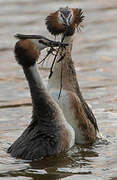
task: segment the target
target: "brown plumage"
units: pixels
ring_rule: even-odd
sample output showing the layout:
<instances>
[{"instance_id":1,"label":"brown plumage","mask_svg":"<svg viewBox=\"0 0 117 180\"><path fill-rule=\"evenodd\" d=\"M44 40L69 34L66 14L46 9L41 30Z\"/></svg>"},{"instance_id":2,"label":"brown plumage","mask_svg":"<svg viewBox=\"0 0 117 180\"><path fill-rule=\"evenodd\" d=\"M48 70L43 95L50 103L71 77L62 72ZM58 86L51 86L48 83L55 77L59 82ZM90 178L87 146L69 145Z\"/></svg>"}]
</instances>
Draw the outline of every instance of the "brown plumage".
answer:
<instances>
[{"instance_id":1,"label":"brown plumage","mask_svg":"<svg viewBox=\"0 0 117 180\"><path fill-rule=\"evenodd\" d=\"M96 134L95 127L93 125L88 119L83 107L81 102L78 96L74 93L69 93L69 101L71 102L69 102L71 105L70 109L72 109L73 110L76 121L77 124L80 129L82 130L83 134L82 134L87 142L93 143L96 139Z\"/></svg>"},{"instance_id":2,"label":"brown plumage","mask_svg":"<svg viewBox=\"0 0 117 180\"><path fill-rule=\"evenodd\" d=\"M59 23L58 18L58 14L60 10L59 10L55 12L50 14L50 15L47 16L46 20L46 24L47 28L51 34L56 35L58 35L65 32L66 31L66 27L63 24ZM82 9L74 8L70 9L71 12L72 10L73 16L73 20L71 24L70 25L67 30L66 35L73 35L73 34L75 30L75 28L77 28L80 24L83 21L84 17Z\"/></svg>"},{"instance_id":3,"label":"brown plumage","mask_svg":"<svg viewBox=\"0 0 117 180\"><path fill-rule=\"evenodd\" d=\"M15 51L16 61L17 59L19 64L24 66L25 67L29 67L29 66L34 64L37 59L39 58L40 52L39 50L35 48L34 43L30 40L26 39L28 40L21 40L17 42L15 47Z\"/></svg>"},{"instance_id":4,"label":"brown plumage","mask_svg":"<svg viewBox=\"0 0 117 180\"><path fill-rule=\"evenodd\" d=\"M83 14L83 10L81 9L76 8L72 8L73 14L74 19L72 24L71 25L72 29L74 26L74 28L78 28L78 26L81 25L79 24L83 22L85 16Z\"/></svg>"},{"instance_id":5,"label":"brown plumage","mask_svg":"<svg viewBox=\"0 0 117 180\"><path fill-rule=\"evenodd\" d=\"M58 35L64 32L65 30L65 29L64 25L58 23L58 11L57 11L53 13L51 13L51 14L47 16L46 20L46 24L47 28L51 34L56 35Z\"/></svg>"}]
</instances>

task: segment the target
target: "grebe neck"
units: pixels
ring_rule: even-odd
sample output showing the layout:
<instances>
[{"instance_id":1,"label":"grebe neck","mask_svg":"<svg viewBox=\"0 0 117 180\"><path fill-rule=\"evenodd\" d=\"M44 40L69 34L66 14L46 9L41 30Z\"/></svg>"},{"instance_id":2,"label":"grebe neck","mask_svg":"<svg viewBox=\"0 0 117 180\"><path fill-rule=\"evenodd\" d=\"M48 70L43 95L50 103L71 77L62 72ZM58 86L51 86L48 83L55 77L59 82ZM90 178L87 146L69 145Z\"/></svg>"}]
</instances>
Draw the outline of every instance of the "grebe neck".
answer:
<instances>
[{"instance_id":1,"label":"grebe neck","mask_svg":"<svg viewBox=\"0 0 117 180\"><path fill-rule=\"evenodd\" d=\"M40 119L43 120L42 124L46 122L48 126L48 121L52 121L50 120L54 119L54 115L56 110L54 103L49 103L53 101L51 97L47 93L43 83L42 82L41 77L36 64L33 65L28 68L24 68L23 66L24 73L28 82L30 90L32 101L33 109L33 113L32 117L33 121L40 121Z\"/></svg>"},{"instance_id":2,"label":"grebe neck","mask_svg":"<svg viewBox=\"0 0 117 180\"><path fill-rule=\"evenodd\" d=\"M54 67L52 76L51 77L48 81L48 87L49 89L54 88L60 89L61 81L61 76L62 78L62 88L64 89L71 90L73 91L75 87L77 82L76 78L76 74L74 64L72 60L71 54L72 50L73 40L73 36L67 36L65 37L63 42L68 43L68 46L67 47L60 50ZM57 62L60 58L62 56L64 57L61 62L57 63Z\"/></svg>"},{"instance_id":3,"label":"grebe neck","mask_svg":"<svg viewBox=\"0 0 117 180\"><path fill-rule=\"evenodd\" d=\"M63 50L62 49L63 53L65 52L71 55L72 48L73 42L73 37L75 36L67 36L63 37L63 34L62 37L63 39L64 37L63 42L69 45L65 47L63 52Z\"/></svg>"}]
</instances>

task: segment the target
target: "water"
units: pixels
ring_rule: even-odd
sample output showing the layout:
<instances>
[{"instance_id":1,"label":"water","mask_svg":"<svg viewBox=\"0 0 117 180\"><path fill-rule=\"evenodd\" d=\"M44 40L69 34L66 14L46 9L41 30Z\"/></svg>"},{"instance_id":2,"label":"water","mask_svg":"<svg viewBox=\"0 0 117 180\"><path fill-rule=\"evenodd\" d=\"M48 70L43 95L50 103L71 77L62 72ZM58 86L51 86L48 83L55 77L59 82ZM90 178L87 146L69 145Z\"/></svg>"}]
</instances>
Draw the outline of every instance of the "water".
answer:
<instances>
[{"instance_id":1,"label":"water","mask_svg":"<svg viewBox=\"0 0 117 180\"><path fill-rule=\"evenodd\" d=\"M51 0L24 0L20 1L10 0L0 0L0 80L0 180L38 180L36 179L51 180L59 179L66 180L83 180L87 179L94 180L117 180L117 98L117 20L117 0L82 0L61 0L57 1ZM31 115L31 102L27 84L24 80L24 76L21 69L15 61L13 50L14 45L16 41L13 36L15 33L40 34L53 38L47 31L44 22L45 17L51 12L62 6L67 6L80 8L84 10L86 18L85 17L84 27L80 33L76 33L74 41L73 54L73 59L75 63L78 78L82 92L87 101L92 107L98 122L99 127L104 139L97 142L91 147L86 147L84 148L76 146L67 153L36 162L17 160L11 157L5 152L10 145L21 133L27 126L29 124ZM45 84L49 73L48 68L51 61L50 59L40 70L42 74Z\"/></svg>"}]
</instances>

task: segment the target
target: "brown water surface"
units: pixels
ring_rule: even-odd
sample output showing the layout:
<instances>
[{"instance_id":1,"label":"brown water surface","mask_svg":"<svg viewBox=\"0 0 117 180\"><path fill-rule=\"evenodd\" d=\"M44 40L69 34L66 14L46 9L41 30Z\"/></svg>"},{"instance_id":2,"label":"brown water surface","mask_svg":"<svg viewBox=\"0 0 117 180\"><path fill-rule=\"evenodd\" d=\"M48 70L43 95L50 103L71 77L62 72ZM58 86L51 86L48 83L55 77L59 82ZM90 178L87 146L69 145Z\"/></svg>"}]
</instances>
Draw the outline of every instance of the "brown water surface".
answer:
<instances>
[{"instance_id":1,"label":"brown water surface","mask_svg":"<svg viewBox=\"0 0 117 180\"><path fill-rule=\"evenodd\" d=\"M39 179L48 180L53 179L78 180L76 179L83 180L87 179L94 180L101 180L106 179L113 180L117 180L117 1L115 0L61 0L57 1L51 0L23 0L19 1L15 0L0 0L0 180L35 180ZM51 12L57 10L59 7L67 5L73 7L83 8L86 17L83 30L75 35L73 51L73 57L76 67L77 74L82 92L88 103L92 105L93 110L98 122L100 130L104 138L98 142L92 147L87 147L83 148L76 146L66 154L40 161L32 162L13 159L5 152L10 145L21 133L27 126L29 124L32 110L29 92L27 84L20 66L15 61L13 50L14 45L16 41L13 36L15 33L40 34L51 37L47 31L44 22L45 17ZM41 69L45 84L49 73L48 68L51 62L50 59Z\"/></svg>"}]
</instances>

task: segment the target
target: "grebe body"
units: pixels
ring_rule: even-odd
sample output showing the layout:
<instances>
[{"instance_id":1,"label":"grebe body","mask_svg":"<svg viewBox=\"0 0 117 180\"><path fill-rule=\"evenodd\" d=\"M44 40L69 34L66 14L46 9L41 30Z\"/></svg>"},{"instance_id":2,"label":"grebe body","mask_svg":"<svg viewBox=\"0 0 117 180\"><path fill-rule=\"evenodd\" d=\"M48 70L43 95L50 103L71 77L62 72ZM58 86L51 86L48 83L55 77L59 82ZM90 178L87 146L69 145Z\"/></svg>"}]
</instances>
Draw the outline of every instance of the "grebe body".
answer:
<instances>
[{"instance_id":1,"label":"grebe body","mask_svg":"<svg viewBox=\"0 0 117 180\"><path fill-rule=\"evenodd\" d=\"M77 79L74 64L72 60L71 54L73 41L73 37L75 32L75 28L81 23L84 17L82 14L82 10L80 9L71 9L67 7L68 8L62 8L54 13L50 14L46 19L46 23L48 30L52 33L50 34L57 35L62 34L62 35L63 42L70 44L64 49L59 51L58 58L56 62L55 66L53 70L53 74L49 80L48 81L48 87L49 91L53 97L60 106L63 111L64 114L66 119L71 125L75 131L75 142L78 144L91 144L95 142L98 129L97 123L95 117L92 112L92 111L84 99L81 93ZM57 63L58 59L60 58L61 54L64 54L64 57L61 63ZM62 90L60 98L58 100L58 96L60 91L60 86L62 80ZM62 72L62 77L61 75Z\"/></svg>"},{"instance_id":2,"label":"grebe body","mask_svg":"<svg viewBox=\"0 0 117 180\"><path fill-rule=\"evenodd\" d=\"M16 43L15 50L15 54L17 62L22 66L25 75L29 85L32 101L33 108L32 119L31 123L29 125L19 138L9 147L8 151L12 156L17 158L29 160L33 160L43 158L63 152L68 151L74 144L75 134L73 129L66 120L59 106L49 94L45 88L41 79L40 74L37 67L36 61L40 55L40 51L50 45L50 44L54 46L58 46L56 42L51 42L43 37L34 40L30 39L21 40Z\"/></svg>"}]
</instances>

